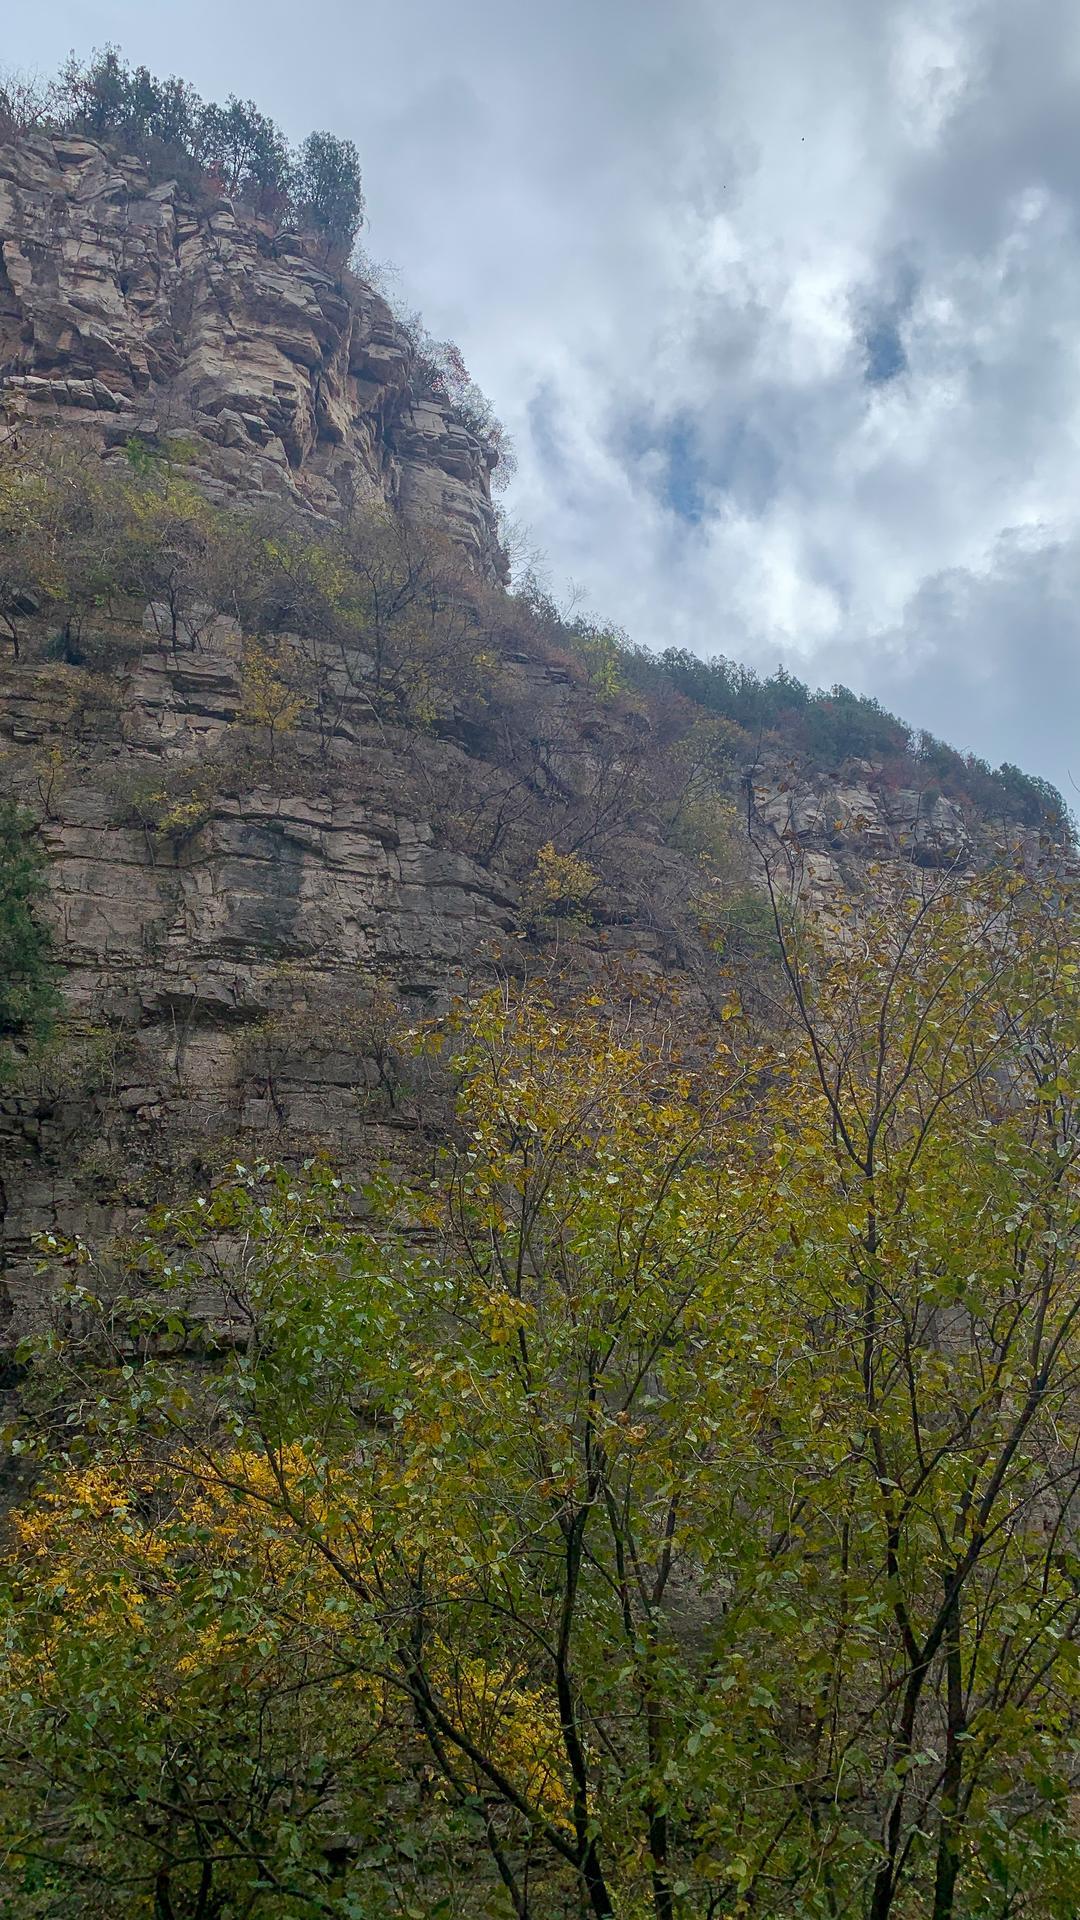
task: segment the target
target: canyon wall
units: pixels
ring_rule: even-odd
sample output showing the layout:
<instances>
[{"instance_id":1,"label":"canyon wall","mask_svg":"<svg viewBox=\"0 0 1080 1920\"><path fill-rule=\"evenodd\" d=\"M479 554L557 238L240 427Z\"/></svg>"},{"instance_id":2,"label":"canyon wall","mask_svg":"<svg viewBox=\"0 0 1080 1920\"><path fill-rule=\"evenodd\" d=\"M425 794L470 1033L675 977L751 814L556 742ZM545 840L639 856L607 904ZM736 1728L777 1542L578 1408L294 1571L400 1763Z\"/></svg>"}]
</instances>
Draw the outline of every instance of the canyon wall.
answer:
<instances>
[{"instance_id":1,"label":"canyon wall","mask_svg":"<svg viewBox=\"0 0 1080 1920\"><path fill-rule=\"evenodd\" d=\"M281 232L233 202L185 192L175 181L154 182L145 164L81 139L35 135L0 150L0 416L13 428L80 426L93 434L106 454L120 451L133 433L182 443L185 460L211 497L283 497L328 515L355 500L378 500L449 535L481 572L497 577L505 571L489 489L494 457L432 386L408 333L376 290L346 269L331 270L315 235Z\"/></svg>"},{"instance_id":2,"label":"canyon wall","mask_svg":"<svg viewBox=\"0 0 1080 1920\"><path fill-rule=\"evenodd\" d=\"M79 1231L99 1241L169 1195L189 1193L231 1162L324 1151L356 1170L381 1159L422 1165L445 1137L447 1098L400 1037L459 993L510 975L590 985L621 977L628 1001L709 1023L729 990L733 957L754 963L756 856L745 835L748 805L777 848L797 851L805 910L825 912L884 868L963 868L1002 836L949 799L892 782L871 762L795 767L771 749L728 774L724 885L741 913L710 926L710 854L672 831L701 713L678 695L611 694L499 590L505 571L489 489L493 455L427 380L415 345L374 287L325 263L312 236L280 233L229 201L203 198L83 139L34 137L0 151L0 415L9 445L71 430L104 461L124 462L131 437L174 448L185 472L216 502L282 501L322 520L366 504L433 528L466 560L461 619L451 604L440 686L410 711L380 703L377 667L361 631L317 657L310 633L282 636L300 688L287 740L259 739L245 695L250 637L224 616L177 635L159 607L129 607L102 637L109 666L76 656L43 612L29 646L0 655L0 792L30 806L49 860L48 911L64 973L65 1011L53 1046L0 1096L0 1344L41 1311L34 1236ZM543 901L543 857L556 849L587 875L587 898Z\"/></svg>"}]
</instances>

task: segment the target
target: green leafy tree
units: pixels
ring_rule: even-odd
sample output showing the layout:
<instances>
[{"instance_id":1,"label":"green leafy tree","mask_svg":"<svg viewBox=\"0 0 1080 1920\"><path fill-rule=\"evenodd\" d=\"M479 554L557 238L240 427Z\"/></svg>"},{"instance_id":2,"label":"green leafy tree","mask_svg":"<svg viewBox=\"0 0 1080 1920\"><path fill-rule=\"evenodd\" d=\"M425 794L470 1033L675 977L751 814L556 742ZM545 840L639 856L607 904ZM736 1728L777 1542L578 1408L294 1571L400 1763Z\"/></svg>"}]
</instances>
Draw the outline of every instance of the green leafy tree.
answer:
<instances>
[{"instance_id":1,"label":"green leafy tree","mask_svg":"<svg viewBox=\"0 0 1080 1920\"><path fill-rule=\"evenodd\" d=\"M82 65L73 52L62 70L60 84L63 91L63 108L71 121L92 137L105 137L125 129L132 86L132 76L117 47L108 43L104 48L94 51L89 61Z\"/></svg>"},{"instance_id":2,"label":"green leafy tree","mask_svg":"<svg viewBox=\"0 0 1080 1920\"><path fill-rule=\"evenodd\" d=\"M778 940L805 1046L802 1101L791 1127L789 1248L777 1253L777 1283L796 1310L783 1396L773 1396L775 1460L788 1459L798 1497L806 1603L800 1634L819 1693L804 1696L807 1805L834 1840L821 1854L828 1913L891 1915L1067 1914L1079 1862L1075 1826L1080 1568L1074 1545L1080 1450L1075 1391L1080 1352L1080 1213L1077 1175L1080 1044L1075 895L1059 875L998 874L957 889L945 881L867 912L851 904L830 936L788 916L786 855L762 841Z\"/></svg>"},{"instance_id":3,"label":"green leafy tree","mask_svg":"<svg viewBox=\"0 0 1080 1920\"><path fill-rule=\"evenodd\" d=\"M224 107L212 103L203 108L199 118L197 133L198 158L220 182L225 193L247 197L268 214L286 210L290 200L292 162L286 141L272 119L260 112L253 102L230 95Z\"/></svg>"},{"instance_id":4,"label":"green leafy tree","mask_svg":"<svg viewBox=\"0 0 1080 1920\"><path fill-rule=\"evenodd\" d=\"M10 1071L14 1047L39 1047L49 1034L57 1002L51 935L36 911L45 889L44 858L31 838L32 822L29 816L8 801L0 803L0 1083Z\"/></svg>"},{"instance_id":5,"label":"green leafy tree","mask_svg":"<svg viewBox=\"0 0 1080 1920\"><path fill-rule=\"evenodd\" d=\"M296 197L301 217L326 236L327 241L345 253L350 248L363 220L364 202L359 157L354 143L327 132L311 132L301 147L297 164Z\"/></svg>"}]
</instances>

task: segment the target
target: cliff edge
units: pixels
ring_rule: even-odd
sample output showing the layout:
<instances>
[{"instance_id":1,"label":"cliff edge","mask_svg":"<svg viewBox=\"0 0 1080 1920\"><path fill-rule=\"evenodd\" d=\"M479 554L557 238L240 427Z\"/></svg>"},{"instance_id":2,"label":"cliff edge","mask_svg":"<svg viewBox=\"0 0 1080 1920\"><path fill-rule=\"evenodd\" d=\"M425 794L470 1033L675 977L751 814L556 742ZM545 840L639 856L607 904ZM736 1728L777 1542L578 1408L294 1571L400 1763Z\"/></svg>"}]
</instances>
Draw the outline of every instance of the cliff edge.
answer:
<instances>
[{"instance_id":1,"label":"cliff edge","mask_svg":"<svg viewBox=\"0 0 1080 1920\"><path fill-rule=\"evenodd\" d=\"M210 498L284 497L327 516L357 502L383 501L408 519L433 526L452 540L481 575L499 579L506 573L489 486L496 454L465 426L433 385L411 337L374 287L347 270L331 270L317 235L281 231L232 200L187 192L174 179L155 184L146 163L81 138L34 134L0 149L0 414L9 426L60 428L76 423L119 454L132 434L184 443L185 460Z\"/></svg>"}]
</instances>

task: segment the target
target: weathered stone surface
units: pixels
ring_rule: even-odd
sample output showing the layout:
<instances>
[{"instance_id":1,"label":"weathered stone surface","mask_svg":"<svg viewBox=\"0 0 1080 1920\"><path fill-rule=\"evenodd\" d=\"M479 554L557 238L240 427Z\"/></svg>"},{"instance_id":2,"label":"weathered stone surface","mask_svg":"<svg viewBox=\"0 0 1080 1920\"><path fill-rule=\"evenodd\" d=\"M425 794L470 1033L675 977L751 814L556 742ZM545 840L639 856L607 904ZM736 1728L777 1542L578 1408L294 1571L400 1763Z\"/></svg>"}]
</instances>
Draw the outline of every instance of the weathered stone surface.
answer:
<instances>
[{"instance_id":1,"label":"weathered stone surface","mask_svg":"<svg viewBox=\"0 0 1080 1920\"><path fill-rule=\"evenodd\" d=\"M411 342L377 291L354 275L326 271L314 237L283 234L228 201L195 203L170 181L154 186L144 165L129 157L119 159L86 140L33 137L0 151L0 401L9 422L93 430L107 447L120 447L133 431L184 439L186 456L211 496L285 496L328 514L355 498L378 498L449 535L481 572L498 576L504 569L489 488L491 455L424 383Z\"/></svg>"},{"instance_id":2,"label":"weathered stone surface","mask_svg":"<svg viewBox=\"0 0 1080 1920\"><path fill-rule=\"evenodd\" d=\"M874 769L858 767L837 775L765 765L755 771L754 804L762 824L798 855L803 901L824 910L864 872L868 861L908 862L920 868L963 869L976 857L978 835L959 807L946 797L887 786L875 777Z\"/></svg>"},{"instance_id":3,"label":"weathered stone surface","mask_svg":"<svg viewBox=\"0 0 1080 1920\"><path fill-rule=\"evenodd\" d=\"M242 651L236 624L220 618L201 630L198 647L173 648L150 607L143 624L145 645L119 683L115 735L94 725L73 736L70 701L85 677L78 667L0 660L0 742L8 784L33 797L49 859L49 912L64 965L68 1061L48 1063L0 1100L0 1266L5 1267L17 1327L32 1319L38 1292L28 1257L34 1234L47 1229L106 1234L176 1184L183 1188L233 1157L326 1149L353 1166L394 1153L394 1140L426 1125L423 1085L394 1088L381 1065L379 1021L367 1009L387 994L406 1017L427 1015L520 934L518 878L438 840L426 807L463 755L459 746L368 722L344 727L337 760L323 761L318 734L302 725L290 742L290 762L244 774L239 791L215 793L205 815L174 835L127 822L121 781L152 787L178 766L198 767L223 740L247 737L240 724ZM45 804L36 790L42 757L63 741L64 773Z\"/></svg>"},{"instance_id":4,"label":"weathered stone surface","mask_svg":"<svg viewBox=\"0 0 1080 1920\"><path fill-rule=\"evenodd\" d=\"M507 969L543 970L572 951L577 980L596 980L612 961L644 985L676 981L687 1019L709 1019L717 962L700 929L701 862L664 844L657 816L628 793L605 838L588 843L602 884L587 922L538 939L525 901L531 861L591 779L589 754L603 717L587 684L557 661L505 649L498 697L523 700L530 733L545 736L536 779L514 802L531 810L518 841L492 854L491 823L522 770L507 763L497 727L455 736L453 710L430 732L377 720L363 686L374 665L358 647L333 697L334 733L327 738L308 709L273 761L243 725L243 641L234 621L209 618L175 647L162 609L148 608L99 711L81 706L98 682L83 669L45 659L0 657L0 745L6 790L31 797L49 855L49 908L65 967L66 1051L0 1099L0 1246L16 1327L32 1319L42 1300L29 1255L34 1233L58 1229L103 1238L170 1191L187 1191L234 1158L297 1156L321 1148L351 1167L428 1152L447 1114L412 1068L389 1071L380 1026L388 999L411 1022L445 1006L451 995ZM778 761L754 769L755 813L774 851L790 850L804 908L828 916L885 865L962 867L985 856L986 832L947 801L889 787L867 766L814 773ZM173 829L140 825L132 797L216 757L205 799ZM465 851L459 821L476 816L487 824Z\"/></svg>"},{"instance_id":5,"label":"weathered stone surface","mask_svg":"<svg viewBox=\"0 0 1080 1920\"><path fill-rule=\"evenodd\" d=\"M253 753L242 718L243 639L235 623L190 609L176 636L165 608L151 607L120 635L115 674L96 674L51 658L42 632L35 653L0 657L0 791L30 798L49 854L49 907L66 973L63 1047L0 1099L0 1265L18 1327L41 1305L29 1252L37 1231L80 1231L99 1241L171 1191L189 1191L234 1157L297 1155L322 1147L352 1167L432 1151L447 1114L419 1069L399 1070L386 1046L387 1009L420 1018L499 969L557 970L594 984L610 961L645 992L676 979L686 1019L707 1019L725 993L698 906L703 862L666 844L656 788L631 776L653 722L632 703L602 702L567 655L528 643L512 620L492 637L492 685L470 709L449 674L445 708L412 729L383 720L366 686L375 664L361 648L317 665L331 726L305 708L285 751ZM186 461L212 498L279 496L328 513L360 495L442 529L486 575L500 573L486 450L421 383L409 340L372 287L327 273L303 238L279 235L226 202L200 204L86 141L33 139L0 153L0 407L18 427L89 430L109 458L134 430L184 439ZM947 799L890 787L870 763L817 771L784 763L776 752L751 772L755 813L773 851L790 850L803 905L826 916L882 864L960 869L985 856L986 831ZM539 934L526 900L537 851L553 842L585 848L599 884L584 921ZM213 764L207 791L170 824L145 825L136 794ZM314 669L310 640L285 636Z\"/></svg>"}]
</instances>

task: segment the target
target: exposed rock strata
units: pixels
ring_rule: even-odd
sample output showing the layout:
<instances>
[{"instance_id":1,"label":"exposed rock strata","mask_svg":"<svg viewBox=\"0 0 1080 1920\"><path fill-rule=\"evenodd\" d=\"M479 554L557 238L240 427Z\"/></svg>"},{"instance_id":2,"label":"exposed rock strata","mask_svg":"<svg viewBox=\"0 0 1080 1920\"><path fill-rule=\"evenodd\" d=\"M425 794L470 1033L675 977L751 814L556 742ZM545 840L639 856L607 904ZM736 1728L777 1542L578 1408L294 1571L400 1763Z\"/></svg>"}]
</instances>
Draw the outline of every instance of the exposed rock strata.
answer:
<instances>
[{"instance_id":1,"label":"exposed rock strata","mask_svg":"<svg viewBox=\"0 0 1080 1920\"><path fill-rule=\"evenodd\" d=\"M66 967L70 1054L0 1103L8 1274L25 1301L31 1236L42 1230L106 1231L177 1183L188 1186L224 1159L326 1149L354 1164L408 1152L433 1118L424 1082L389 1071L379 1035L385 996L419 1018L498 963L544 969L553 951L531 940L523 896L530 853L465 851L446 824L450 799L508 779L490 743L464 736L447 713L434 736L372 722L359 655L349 671L354 703L335 700L336 732L328 742L307 715L276 766L218 773L206 812L171 834L131 824L123 793L185 766L203 767L242 738L242 636L222 618L201 633L199 645L173 648L148 608L141 648L113 683L58 662L0 662L0 744L7 788L31 795L50 856L50 911ZM810 905L824 910L878 859L949 866L973 856L968 826L950 803L879 788L872 767L811 781L780 765L757 770L756 809L782 842L798 847ZM595 859L606 880L587 923L567 931L585 975L622 954L640 974L678 979L684 1005L707 1011L711 955L695 924L700 865L662 845L649 814L631 806ZM545 758L567 788L581 779L598 717L594 697L557 663L506 653L502 698L520 697L551 743ZM533 849L552 835L552 800L536 792L526 841ZM54 782L48 755L59 744L65 765Z\"/></svg>"},{"instance_id":2,"label":"exposed rock strata","mask_svg":"<svg viewBox=\"0 0 1080 1920\"><path fill-rule=\"evenodd\" d=\"M698 922L702 863L665 845L648 786L623 777L649 745L649 714L599 699L567 658L522 652L512 621L491 635L491 682L471 715L454 703L413 730L377 719L364 654L330 667L332 728L308 711L275 764L244 748L242 635L221 618L171 644L168 623L148 608L142 634L124 632L116 671L104 676L50 657L44 634L23 659L0 658L0 791L29 797L50 854L50 910L64 964L69 1017L59 1051L0 1101L0 1264L11 1286L16 1328L34 1314L31 1242L41 1230L104 1235L171 1190L186 1191L227 1160L325 1149L353 1165L432 1152L444 1116L420 1070L403 1070L386 1043L388 1009L420 1017L493 968L570 966L592 981L610 960L633 968L635 985L674 980L686 1018L710 1012L718 965ZM17 432L78 423L117 458L132 431L183 438L190 469L213 498L284 498L328 514L357 496L436 525L489 577L501 571L484 448L419 381L413 348L374 289L327 273L304 239L282 236L225 202L206 206L85 141L33 139L0 153L0 407ZM753 808L775 848L796 849L805 906L824 913L881 862L950 869L980 858L987 832L946 799L891 788L868 763L813 773L775 760L753 770ZM585 847L600 880L585 920L539 936L528 903L529 867L549 840ZM139 824L130 789L214 763L206 800L166 831Z\"/></svg>"},{"instance_id":3,"label":"exposed rock strata","mask_svg":"<svg viewBox=\"0 0 1080 1920\"><path fill-rule=\"evenodd\" d=\"M194 472L212 496L284 496L328 514L353 498L378 499L447 533L485 574L499 575L504 567L488 485L493 456L424 383L411 342L377 291L351 274L326 270L312 236L281 234L228 200L198 203L171 181L154 186L144 164L79 139L36 136L0 151L0 404L9 423L62 428L75 422L118 449L133 431L182 439Z\"/></svg>"},{"instance_id":4,"label":"exposed rock strata","mask_svg":"<svg viewBox=\"0 0 1080 1920\"><path fill-rule=\"evenodd\" d=\"M125 794L243 743L241 634L224 618L202 632L198 648L173 648L148 609L141 651L111 686L63 663L0 660L0 742L5 788L30 795L49 855L49 913L64 962L69 1025L62 1056L0 1100L0 1163L6 1194L2 1249L21 1325L36 1293L28 1260L35 1232L59 1230L101 1235L177 1185L182 1190L232 1158L326 1150L355 1166L411 1154L436 1120L423 1074L409 1066L398 1084L383 1047L386 1002L415 1019L441 1008L469 981L490 982L499 956L517 966L523 949L522 855L490 858L462 849L445 823L449 795L477 795L505 773L454 736L454 715L445 715L441 737L373 722L357 656L353 705L335 702L336 735L328 742L308 715L273 764L219 775L206 814L172 834L132 824ZM616 886L572 936L589 971L589 953L632 956L634 968L660 975L681 965L673 931ZM574 704L565 669L517 657L505 669L541 714ZM628 827L629 861L644 895L659 896L652 869L672 857ZM543 797L536 798L530 845L550 836ZM54 782L48 756L59 744L65 765Z\"/></svg>"}]
</instances>

